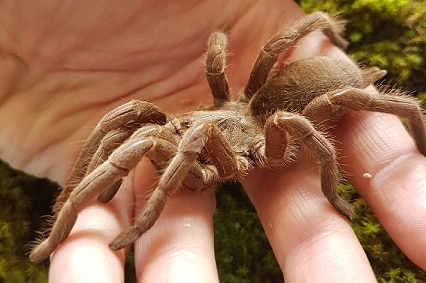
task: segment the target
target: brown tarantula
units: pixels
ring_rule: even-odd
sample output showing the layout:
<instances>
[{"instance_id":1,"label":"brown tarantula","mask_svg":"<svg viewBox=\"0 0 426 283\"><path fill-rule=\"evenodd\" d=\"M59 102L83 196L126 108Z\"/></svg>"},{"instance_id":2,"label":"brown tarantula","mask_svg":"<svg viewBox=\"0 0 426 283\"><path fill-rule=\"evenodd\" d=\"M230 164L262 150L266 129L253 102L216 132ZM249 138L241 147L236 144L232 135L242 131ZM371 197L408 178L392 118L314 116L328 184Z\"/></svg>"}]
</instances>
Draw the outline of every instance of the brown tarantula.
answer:
<instances>
[{"instance_id":1,"label":"brown tarantula","mask_svg":"<svg viewBox=\"0 0 426 283\"><path fill-rule=\"evenodd\" d=\"M167 197L183 186L192 190L204 190L245 175L255 167L283 168L296 158L296 151L303 146L320 165L322 191L331 204L343 215L350 218L352 213L351 206L338 196L339 170L334 146L318 128L327 129L348 110L362 110L391 113L406 118L416 144L422 154L426 156L426 129L424 116L416 101L397 90L391 90L386 93L371 94L363 89L384 76L385 71L375 68L360 69L356 64L346 60L318 57L303 59L281 67L278 72L270 72L280 54L295 45L297 41L312 31L323 31L335 45L344 48L347 43L341 36L344 24L320 11L303 17L290 28L284 28L268 41L260 51L243 94L238 101L231 101L225 71L225 49L227 37L219 31L210 36L206 58L206 75L214 100L213 106L170 117L150 102L131 101L113 110L103 118L88 138L73 170L68 184L61 193L55 205L55 222L49 236L32 251L30 260L37 263L48 257L69 234L80 210L96 197L102 202L111 201L121 184L121 179L129 173L143 157L148 157L161 175L155 189L131 227L116 237L110 244L111 249L120 249L131 244L153 225L164 207Z\"/></svg>"}]
</instances>

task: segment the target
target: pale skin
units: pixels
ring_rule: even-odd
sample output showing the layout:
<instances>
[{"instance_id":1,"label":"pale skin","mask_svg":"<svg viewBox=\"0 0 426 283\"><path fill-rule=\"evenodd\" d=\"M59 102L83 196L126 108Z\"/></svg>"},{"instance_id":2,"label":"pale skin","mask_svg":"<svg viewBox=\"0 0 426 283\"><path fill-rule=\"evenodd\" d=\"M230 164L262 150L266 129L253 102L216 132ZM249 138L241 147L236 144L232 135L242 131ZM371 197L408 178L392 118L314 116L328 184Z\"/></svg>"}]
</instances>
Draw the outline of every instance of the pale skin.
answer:
<instances>
[{"instance_id":1,"label":"pale skin","mask_svg":"<svg viewBox=\"0 0 426 283\"><path fill-rule=\"evenodd\" d=\"M291 1L258 1L239 3L202 2L139 3L121 7L111 0L109 4L103 2L87 4L45 2L44 6L19 5L14 2L0 4L0 20L4 28L0 34L1 57L0 78L5 83L0 86L1 103L0 108L0 157L20 169L64 183L81 144L99 119L112 108L133 98L149 100L169 112L184 112L202 104L211 104L208 86L204 78L202 61L207 37L216 29L225 29L230 37L227 73L232 89L239 89L245 86L250 69L259 48L279 27L291 25L303 12ZM334 211L321 192L318 173L309 161L302 159L287 169L278 171L257 170L242 181L258 212L287 282L376 282L363 250L346 220ZM426 231L426 180L424 176L426 161L395 116L357 112L351 114L338 125L335 132L340 157L350 180L373 209L385 228L405 253L420 267L426 268L424 235ZM141 237L135 244L136 273L140 282L218 282L214 258L212 217L215 207L213 191L195 192L183 190L169 199L163 212L153 228ZM143 202L156 175L143 161L124 182L124 186L109 204L94 204L82 211L70 236L51 257L50 282L81 282L82 278L97 282L122 282L125 251L114 252L107 247L112 238L127 227ZM290 61L315 54L339 57L345 56L319 32L306 37L286 59ZM18 116L19 128L13 122ZM372 178L362 177L367 171Z\"/></svg>"}]
</instances>

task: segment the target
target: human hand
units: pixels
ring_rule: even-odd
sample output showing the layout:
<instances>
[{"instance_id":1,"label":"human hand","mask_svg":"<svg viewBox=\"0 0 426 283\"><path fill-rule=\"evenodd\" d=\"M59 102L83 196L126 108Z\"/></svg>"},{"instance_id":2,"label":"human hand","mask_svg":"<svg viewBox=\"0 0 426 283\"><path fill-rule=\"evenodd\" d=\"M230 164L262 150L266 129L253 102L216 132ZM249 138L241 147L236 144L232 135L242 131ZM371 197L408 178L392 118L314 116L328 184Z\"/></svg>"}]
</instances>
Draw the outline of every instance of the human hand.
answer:
<instances>
[{"instance_id":1,"label":"human hand","mask_svg":"<svg viewBox=\"0 0 426 283\"><path fill-rule=\"evenodd\" d=\"M267 38L283 25L290 25L301 13L294 4L278 2L276 9L269 9L267 4L259 1L254 5L246 8L215 4L197 6L189 12L175 13L170 21L159 16L173 12L174 3L160 5L171 9L150 13L131 7L111 8L103 3L97 10L76 7L60 10L52 2L39 11L55 14L38 34L26 31L30 39L13 30L8 34L14 34L21 46L3 36L1 43L5 50L15 50L23 61L4 57L21 80L11 80L12 87L0 112L0 119L9 119L19 104L24 106L20 115L23 127L4 127L1 137L8 138L9 144L26 145L26 140L32 141L18 157L15 148L2 146L2 157L19 167L34 173L44 174L63 184L78 147L75 142L83 139L96 121L111 108L132 98L147 99L172 112L180 112L192 108L201 102L208 103L209 93L203 74L202 60L206 39L213 30L223 27L230 35L229 79L234 90L244 86L255 55ZM278 173L258 169L242 182L259 213L287 282L310 279L305 276L314 276L316 281L338 282L345 281L376 282L367 260L349 225L330 206L320 191L318 174L307 160L298 162ZM421 220L425 217L424 200L417 197L425 191L425 180L417 172L425 172L425 159L419 154L398 120L388 115L353 113L334 131L338 141L342 141L340 155L350 178L373 208L389 232L405 251L416 263L425 268L424 255L425 245L421 239L425 226ZM139 281L172 281L217 282L214 258L211 220L215 205L213 192L194 193L183 190L170 198L157 223L135 243L135 260ZM112 252L107 245L111 238L128 227L153 182L154 174L146 164L141 163L125 181L116 198L106 205L93 204L82 211L70 237L59 247L52 257L50 280L76 282L93 279L102 282L116 282L122 280L124 251ZM344 56L320 34L313 34L305 39L287 60L293 60L313 54ZM396 182L394 191L383 193L381 183ZM208 15L195 30L192 22L201 16ZM144 23L159 23L151 34ZM370 172L374 178L366 179L361 177L364 172ZM86 29L72 30L76 21ZM2 69L0 75L11 74L10 70ZM78 19L60 14L81 15ZM155 36L159 34L171 35L167 38ZM69 36L64 44L64 30ZM389 209L387 196L393 200ZM399 159L405 166L396 166ZM415 166L416 170L408 171L409 166ZM124 24L118 16L129 21ZM254 29L252 22L260 23ZM266 16L268 21L258 22ZM12 28L22 28L16 23ZM140 37L133 35L140 30ZM383 131L383 124L390 129ZM52 134L40 136L40 132ZM104 24L105 17L111 20Z\"/></svg>"}]
</instances>

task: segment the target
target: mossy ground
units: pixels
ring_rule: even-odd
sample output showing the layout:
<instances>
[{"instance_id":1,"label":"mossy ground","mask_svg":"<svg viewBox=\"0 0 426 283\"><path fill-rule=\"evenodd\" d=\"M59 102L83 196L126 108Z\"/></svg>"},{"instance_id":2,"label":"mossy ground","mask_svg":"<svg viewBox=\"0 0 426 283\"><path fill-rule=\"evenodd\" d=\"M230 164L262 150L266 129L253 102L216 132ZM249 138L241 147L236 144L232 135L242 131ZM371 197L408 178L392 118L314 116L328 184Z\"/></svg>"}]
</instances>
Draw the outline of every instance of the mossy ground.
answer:
<instances>
[{"instance_id":1,"label":"mossy ground","mask_svg":"<svg viewBox=\"0 0 426 283\"><path fill-rule=\"evenodd\" d=\"M29 243L34 240L36 235L34 231L43 224L41 217L50 213L49 204L53 197L52 189L43 188L43 184L49 184L44 180L40 180L13 170L1 161L0 166L0 269L0 283L47 282L47 274L44 266L30 263L27 257L29 249Z\"/></svg>"},{"instance_id":2,"label":"mossy ground","mask_svg":"<svg viewBox=\"0 0 426 283\"><path fill-rule=\"evenodd\" d=\"M347 37L352 42L348 52L360 63L366 65L376 65L390 72L385 79L396 86L405 88L426 103L426 65L425 61L426 45L426 1L392 0L383 1L367 0L345 1L341 0L325 1L298 1L307 12L321 10L340 15L348 20ZM41 228L45 220L39 217L50 213L50 206L56 193L55 186L44 180L37 179L12 170L7 165L0 163L0 283L47 282L46 268L42 265L31 264L27 259L28 243L35 238L34 230ZM226 283L261 282L282 282L283 278L256 214L247 197L239 185L231 184L217 191L218 207L215 217L216 254L221 281ZM369 208L350 185L341 185L341 193L354 204L356 212L352 225L369 258L379 282L426 282L426 274L408 260L394 244L378 222ZM133 282L133 275L128 271L128 282ZM128 270L131 270L129 259Z\"/></svg>"}]
</instances>

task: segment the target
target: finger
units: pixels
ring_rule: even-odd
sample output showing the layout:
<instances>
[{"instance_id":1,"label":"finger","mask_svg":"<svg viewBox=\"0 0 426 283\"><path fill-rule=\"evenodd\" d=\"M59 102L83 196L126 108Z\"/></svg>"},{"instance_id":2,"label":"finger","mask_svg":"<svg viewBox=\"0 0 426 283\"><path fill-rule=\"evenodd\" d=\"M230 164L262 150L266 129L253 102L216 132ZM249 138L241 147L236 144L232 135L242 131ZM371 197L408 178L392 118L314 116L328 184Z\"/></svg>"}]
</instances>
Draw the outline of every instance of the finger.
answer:
<instances>
[{"instance_id":1,"label":"finger","mask_svg":"<svg viewBox=\"0 0 426 283\"><path fill-rule=\"evenodd\" d=\"M317 168L311 164L300 161L280 173L263 170L255 171L242 182L258 212L259 216L278 261L284 273L286 282L377 282L367 258L361 246L349 224L334 210L322 193L320 187L320 179ZM335 57L346 58L341 50L332 47L331 42L321 33L312 33L299 41L298 48L294 49L287 60L292 61L311 56L325 55Z\"/></svg>"},{"instance_id":2,"label":"finger","mask_svg":"<svg viewBox=\"0 0 426 283\"><path fill-rule=\"evenodd\" d=\"M135 250L136 274L139 282L219 282L215 260L214 249L213 225L212 220L215 207L214 191L193 192L184 188L168 198L165 207L153 227L144 234L140 239L135 242ZM152 186L153 173L138 167L135 174L135 185L138 189L136 193L136 210L139 211L146 199L146 193Z\"/></svg>"},{"instance_id":3,"label":"finger","mask_svg":"<svg viewBox=\"0 0 426 283\"><path fill-rule=\"evenodd\" d=\"M274 252L284 274L285 282L376 282L374 275L367 258L348 222L334 210L322 193L320 188L319 175L313 165L308 162L298 162L287 169L277 174L277 171L259 170L244 180L243 184L258 213Z\"/></svg>"},{"instance_id":4,"label":"finger","mask_svg":"<svg viewBox=\"0 0 426 283\"><path fill-rule=\"evenodd\" d=\"M421 267L426 269L426 243L425 239L426 229L426 158L420 154L411 138L397 117L391 115L375 113L358 112L353 113L342 122L343 126L338 128L337 135L341 142L341 162L348 165L343 168L348 174L348 178L371 207L385 229L397 244L411 260Z\"/></svg>"},{"instance_id":5,"label":"finger","mask_svg":"<svg viewBox=\"0 0 426 283\"><path fill-rule=\"evenodd\" d=\"M84 209L79 213L77 221L69 237L56 249L51 258L51 264L49 272L49 282L124 282L124 275L123 270L125 255L125 250L113 251L109 248L108 243L121 231L128 226L133 214L132 210L133 194L128 185L126 178L114 199L110 202L105 204L101 204L94 201L91 205Z\"/></svg>"}]
</instances>

